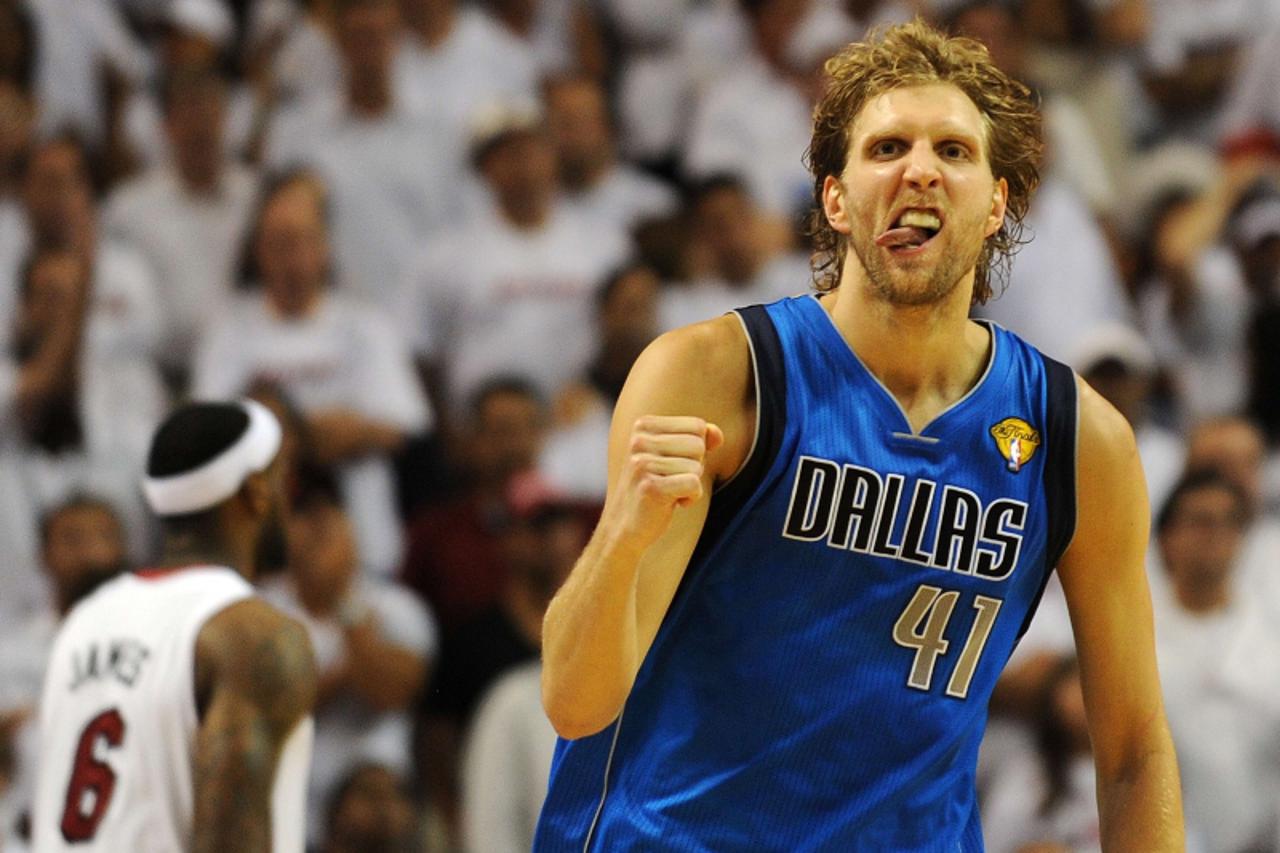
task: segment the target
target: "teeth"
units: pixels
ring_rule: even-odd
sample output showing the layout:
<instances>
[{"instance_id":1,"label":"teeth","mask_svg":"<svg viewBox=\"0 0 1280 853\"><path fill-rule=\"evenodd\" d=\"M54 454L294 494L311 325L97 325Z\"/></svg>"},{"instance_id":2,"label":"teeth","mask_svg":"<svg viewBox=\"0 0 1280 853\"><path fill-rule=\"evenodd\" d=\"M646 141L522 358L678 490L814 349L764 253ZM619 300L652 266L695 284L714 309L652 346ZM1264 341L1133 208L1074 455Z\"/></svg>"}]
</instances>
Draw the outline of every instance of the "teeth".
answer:
<instances>
[{"instance_id":1,"label":"teeth","mask_svg":"<svg viewBox=\"0 0 1280 853\"><path fill-rule=\"evenodd\" d=\"M902 226L922 227L936 231L941 228L941 220L934 214L926 211L914 210L908 210L903 213L898 220L898 224Z\"/></svg>"}]
</instances>

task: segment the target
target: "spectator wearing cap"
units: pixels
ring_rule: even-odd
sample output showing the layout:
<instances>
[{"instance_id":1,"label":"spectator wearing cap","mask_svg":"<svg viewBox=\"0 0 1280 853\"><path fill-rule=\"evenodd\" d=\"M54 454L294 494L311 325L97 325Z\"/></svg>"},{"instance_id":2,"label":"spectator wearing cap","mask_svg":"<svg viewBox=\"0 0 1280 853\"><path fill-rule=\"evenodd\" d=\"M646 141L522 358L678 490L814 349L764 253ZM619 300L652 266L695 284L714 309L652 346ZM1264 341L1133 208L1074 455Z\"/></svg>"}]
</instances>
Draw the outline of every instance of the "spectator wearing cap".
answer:
<instances>
[{"instance_id":1,"label":"spectator wearing cap","mask_svg":"<svg viewBox=\"0 0 1280 853\"><path fill-rule=\"evenodd\" d=\"M665 183L618 160L605 90L598 81L585 74L551 77L543 83L543 96L550 136L556 148L561 186L567 201L579 214L594 220L611 222L628 231L643 220L669 216L677 208L678 200L674 190Z\"/></svg>"},{"instance_id":2,"label":"spectator wearing cap","mask_svg":"<svg viewBox=\"0 0 1280 853\"><path fill-rule=\"evenodd\" d=\"M334 36L342 64L342 89L302 103L277 115L270 128L264 163L273 170L306 166L322 178L331 197L335 268L341 286L365 300L392 312L407 263L422 242L456 221L463 209L461 153L453 136L437 122L414 114L398 84L394 66L402 35L397 0L341 0L334 5Z\"/></svg>"},{"instance_id":3,"label":"spectator wearing cap","mask_svg":"<svg viewBox=\"0 0 1280 853\"><path fill-rule=\"evenodd\" d=\"M157 275L157 289L165 319L165 339L160 352L164 366L181 387L189 370L193 345L203 327L231 295L239 246L243 243L257 188L257 175L228 156L225 133L228 101L227 82L216 69L202 65L186 65L172 68L163 85L164 130L172 156L115 190L109 197L104 212L104 230L139 249Z\"/></svg>"},{"instance_id":4,"label":"spectator wearing cap","mask_svg":"<svg viewBox=\"0 0 1280 853\"><path fill-rule=\"evenodd\" d=\"M250 289L230 302L226 311L209 325L196 348L191 392L199 398L233 397L262 381L276 384L298 405L317 461L335 468L344 504L352 517L362 569L381 575L391 574L400 559L402 533L391 460L410 438L430 431L434 418L413 370L412 359L393 322L375 308L333 287L325 190L312 174L294 173L276 178L265 187L246 242L245 286Z\"/></svg>"},{"instance_id":5,"label":"spectator wearing cap","mask_svg":"<svg viewBox=\"0 0 1280 853\"><path fill-rule=\"evenodd\" d=\"M431 370L442 370L447 401L464 401L490 377L516 374L530 380L545 399L583 370L594 348L589 296L599 280L629 254L627 235L614 223L583 218L567 208L557 191L557 160L539 111L531 104L501 104L479 113L472 140L473 163L493 201L429 243L410 270L400 315L420 357Z\"/></svg>"},{"instance_id":6,"label":"spectator wearing cap","mask_svg":"<svg viewBox=\"0 0 1280 853\"><path fill-rule=\"evenodd\" d=\"M765 303L808 291L813 283L808 257L791 246L791 231L779 226L753 198L745 183L735 175L719 174L699 182L690 190L687 211L692 224L692 238L686 250L686 265L692 281L667 288L662 294L659 307L659 326L664 331L715 317L735 308L756 303Z\"/></svg>"},{"instance_id":7,"label":"spectator wearing cap","mask_svg":"<svg viewBox=\"0 0 1280 853\"><path fill-rule=\"evenodd\" d=\"M459 825L459 757L463 739L480 700L496 679L518 665L537 660L541 642L541 624L547 605L571 570L589 535L587 512L552 489L533 471L511 480L506 491L508 520L499 534L499 545L507 575L497 602L447 637L441 648L440 664L423 699L418 751L429 798L454 833Z\"/></svg>"},{"instance_id":8,"label":"spectator wearing cap","mask_svg":"<svg viewBox=\"0 0 1280 853\"><path fill-rule=\"evenodd\" d=\"M1192 473L1176 486L1157 519L1156 540L1167 582L1167 592L1157 588L1153 597L1157 656L1167 715L1178 754L1189 840L1199 837L1201 849L1214 853L1275 849L1280 842L1275 805L1280 794L1280 639L1273 615L1242 574L1241 558L1249 510L1247 498L1234 483L1216 472Z\"/></svg>"},{"instance_id":9,"label":"spectator wearing cap","mask_svg":"<svg viewBox=\"0 0 1280 853\"><path fill-rule=\"evenodd\" d=\"M465 145L473 112L483 105L499 101L535 98L538 72L530 47L503 27L485 8L453 0L399 0L405 24L405 37L396 58L397 83L413 110L440 120L449 133Z\"/></svg>"},{"instance_id":10,"label":"spectator wearing cap","mask_svg":"<svg viewBox=\"0 0 1280 853\"><path fill-rule=\"evenodd\" d=\"M313 840L321 838L323 806L332 796L339 781L361 763L374 761L402 776L410 772L410 710L428 676L437 651L437 629L431 614L415 596L393 581L360 575L351 524L334 490L314 483L295 503L288 533L288 573L281 583L268 590L268 599L301 622L310 637L320 675L315 716L315 737L308 797Z\"/></svg>"},{"instance_id":11,"label":"spectator wearing cap","mask_svg":"<svg viewBox=\"0 0 1280 853\"><path fill-rule=\"evenodd\" d=\"M1078 344L1069 361L1083 378L1121 413L1134 431L1147 483L1148 499L1153 509L1162 506L1171 489L1181 475L1187 448L1179 434L1159 423L1151 415L1151 400L1157 375L1157 366L1154 354L1142 335L1131 326L1119 323L1109 323L1088 331Z\"/></svg>"}]
</instances>

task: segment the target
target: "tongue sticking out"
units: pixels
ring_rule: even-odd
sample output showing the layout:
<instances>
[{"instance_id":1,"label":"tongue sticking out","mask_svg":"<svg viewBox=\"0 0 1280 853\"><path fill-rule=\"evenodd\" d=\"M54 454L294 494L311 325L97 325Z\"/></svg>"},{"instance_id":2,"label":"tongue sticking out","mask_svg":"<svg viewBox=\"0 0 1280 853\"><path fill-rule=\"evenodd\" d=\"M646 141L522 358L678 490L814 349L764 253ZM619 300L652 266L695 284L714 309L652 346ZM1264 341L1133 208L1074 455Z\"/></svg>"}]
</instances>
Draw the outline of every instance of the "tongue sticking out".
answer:
<instances>
[{"instance_id":1,"label":"tongue sticking out","mask_svg":"<svg viewBox=\"0 0 1280 853\"><path fill-rule=\"evenodd\" d=\"M910 226L900 226L891 229L878 236L875 241L878 246L892 248L909 248L921 245L933 236L931 232L922 227Z\"/></svg>"}]
</instances>

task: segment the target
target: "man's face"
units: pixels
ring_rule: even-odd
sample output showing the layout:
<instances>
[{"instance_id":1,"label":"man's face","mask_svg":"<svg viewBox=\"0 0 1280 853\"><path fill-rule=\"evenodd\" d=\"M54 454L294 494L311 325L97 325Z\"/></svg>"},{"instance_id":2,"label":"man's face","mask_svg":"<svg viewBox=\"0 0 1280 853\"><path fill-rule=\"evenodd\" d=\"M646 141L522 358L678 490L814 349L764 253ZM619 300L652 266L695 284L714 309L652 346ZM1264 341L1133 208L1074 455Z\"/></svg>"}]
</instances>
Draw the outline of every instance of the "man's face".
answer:
<instances>
[{"instance_id":1,"label":"man's face","mask_svg":"<svg viewBox=\"0 0 1280 853\"><path fill-rule=\"evenodd\" d=\"M513 474L533 467L545 436L546 424L543 410L538 401L524 394L504 391L492 394L485 402L480 413L476 438L480 465L497 479L504 480Z\"/></svg>"},{"instance_id":2,"label":"man's face","mask_svg":"<svg viewBox=\"0 0 1280 853\"><path fill-rule=\"evenodd\" d=\"M747 284L753 279L760 265L761 225L759 214L751 197L743 190L726 186L706 192L696 203L695 218L698 236L710 250L719 276L731 284Z\"/></svg>"},{"instance_id":3,"label":"man's face","mask_svg":"<svg viewBox=\"0 0 1280 853\"><path fill-rule=\"evenodd\" d=\"M213 83L186 88L175 93L167 109L165 127L168 138L178 160L202 171L210 171L216 168L223 155L222 145L226 108L225 92L221 85Z\"/></svg>"},{"instance_id":4,"label":"man's face","mask_svg":"<svg viewBox=\"0 0 1280 853\"><path fill-rule=\"evenodd\" d=\"M986 239L997 232L1003 220L1007 186L993 177L986 153L986 134L983 118L974 104L961 90L949 84L931 84L891 90L867 102L852 124L847 164L839 181L828 177L824 192L824 207L835 228L849 235L850 251L845 260L846 268L861 267L873 295L895 306L920 306L938 303L973 272Z\"/></svg>"},{"instance_id":5,"label":"man's face","mask_svg":"<svg viewBox=\"0 0 1280 853\"><path fill-rule=\"evenodd\" d=\"M298 316L309 308L323 287L329 263L329 248L327 230L321 205L314 189L302 183L296 183L277 192L264 209L256 242L257 259L266 293L276 310L287 316Z\"/></svg>"},{"instance_id":6,"label":"man's face","mask_svg":"<svg viewBox=\"0 0 1280 853\"><path fill-rule=\"evenodd\" d=\"M514 132L507 138L497 143L485 157L481 165L483 176L501 205L517 218L524 209L542 208L551 202L556 187L557 163L553 147L542 132Z\"/></svg>"},{"instance_id":7,"label":"man's face","mask_svg":"<svg viewBox=\"0 0 1280 853\"><path fill-rule=\"evenodd\" d=\"M601 339L605 346L617 351L627 352L633 360L657 336L657 308L661 285L656 275L648 268L637 268L620 280L600 310Z\"/></svg>"},{"instance_id":8,"label":"man's face","mask_svg":"<svg viewBox=\"0 0 1280 853\"><path fill-rule=\"evenodd\" d=\"M331 835L325 850L336 853L408 850L410 846L414 828L414 810L401 782L390 770L380 767L369 767L359 772L357 777L347 788L344 796L335 808L331 826Z\"/></svg>"},{"instance_id":9,"label":"man's face","mask_svg":"<svg viewBox=\"0 0 1280 853\"><path fill-rule=\"evenodd\" d=\"M80 152L73 145L57 143L43 146L34 155L24 182L24 200L37 240L45 245L69 245L79 227L83 225L92 205L92 195L86 167Z\"/></svg>"},{"instance_id":10,"label":"man's face","mask_svg":"<svg viewBox=\"0 0 1280 853\"><path fill-rule=\"evenodd\" d=\"M294 512L289 524L289 562L291 575L304 601L333 602L344 595L356 572L358 560L354 535L349 519L341 507L327 502L322 502L303 510Z\"/></svg>"},{"instance_id":11,"label":"man's face","mask_svg":"<svg viewBox=\"0 0 1280 853\"><path fill-rule=\"evenodd\" d=\"M555 85L546 98L548 129L558 154L561 174L569 187L580 187L594 171L610 160L612 142L608 115L603 91L598 84L585 80L575 80Z\"/></svg>"},{"instance_id":12,"label":"man's face","mask_svg":"<svg viewBox=\"0 0 1280 853\"><path fill-rule=\"evenodd\" d=\"M337 40L345 64L349 73L361 76L383 76L389 74L394 57L399 20L397 4L391 0L381 2L364 4L348 10L338 21Z\"/></svg>"},{"instance_id":13,"label":"man's face","mask_svg":"<svg viewBox=\"0 0 1280 853\"><path fill-rule=\"evenodd\" d=\"M123 533L115 516L101 507L93 506L70 507L58 513L49 523L43 548L43 562L62 598L74 597L86 584L119 572L126 564L126 553Z\"/></svg>"},{"instance_id":14,"label":"man's face","mask_svg":"<svg viewBox=\"0 0 1280 853\"><path fill-rule=\"evenodd\" d=\"M1266 454L1265 440L1257 427L1244 420L1226 419L1221 421L1207 423L1194 430L1189 440L1185 465L1188 470L1213 469L1231 481L1244 492L1250 504L1248 510L1251 515L1259 509L1262 502L1262 469Z\"/></svg>"},{"instance_id":15,"label":"man's face","mask_svg":"<svg viewBox=\"0 0 1280 853\"><path fill-rule=\"evenodd\" d=\"M1171 578L1176 586L1200 587L1221 582L1231 570L1240 550L1244 528L1243 509L1234 493L1219 487L1206 487L1184 494L1179 501L1179 505L1159 538L1163 560Z\"/></svg>"}]
</instances>

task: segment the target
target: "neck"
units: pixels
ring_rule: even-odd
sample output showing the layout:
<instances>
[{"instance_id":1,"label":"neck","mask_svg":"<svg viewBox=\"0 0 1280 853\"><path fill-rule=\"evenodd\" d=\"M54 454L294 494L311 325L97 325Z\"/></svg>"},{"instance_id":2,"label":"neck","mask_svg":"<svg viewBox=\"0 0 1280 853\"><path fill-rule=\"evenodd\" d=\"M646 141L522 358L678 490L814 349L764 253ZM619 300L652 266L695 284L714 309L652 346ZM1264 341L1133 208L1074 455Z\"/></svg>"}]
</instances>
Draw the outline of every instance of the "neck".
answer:
<instances>
[{"instance_id":1,"label":"neck","mask_svg":"<svg viewBox=\"0 0 1280 853\"><path fill-rule=\"evenodd\" d=\"M912 428L917 430L948 406L965 395L976 384L986 365L992 340L987 330L968 319L973 273L937 302L921 306L896 305L875 294L851 253L835 296L822 300L839 331L869 371L882 382L908 415Z\"/></svg>"},{"instance_id":2,"label":"neck","mask_svg":"<svg viewBox=\"0 0 1280 853\"><path fill-rule=\"evenodd\" d=\"M511 203L502 203L501 208L503 217L519 230L531 231L540 228L547 223L551 214L551 205L527 196L515 198Z\"/></svg>"},{"instance_id":3,"label":"neck","mask_svg":"<svg viewBox=\"0 0 1280 853\"><path fill-rule=\"evenodd\" d=\"M237 547L230 542L230 537L211 530L186 530L166 533L157 568L175 568L187 565L204 564L228 566L246 578L253 579L253 568L252 547Z\"/></svg>"}]
</instances>

